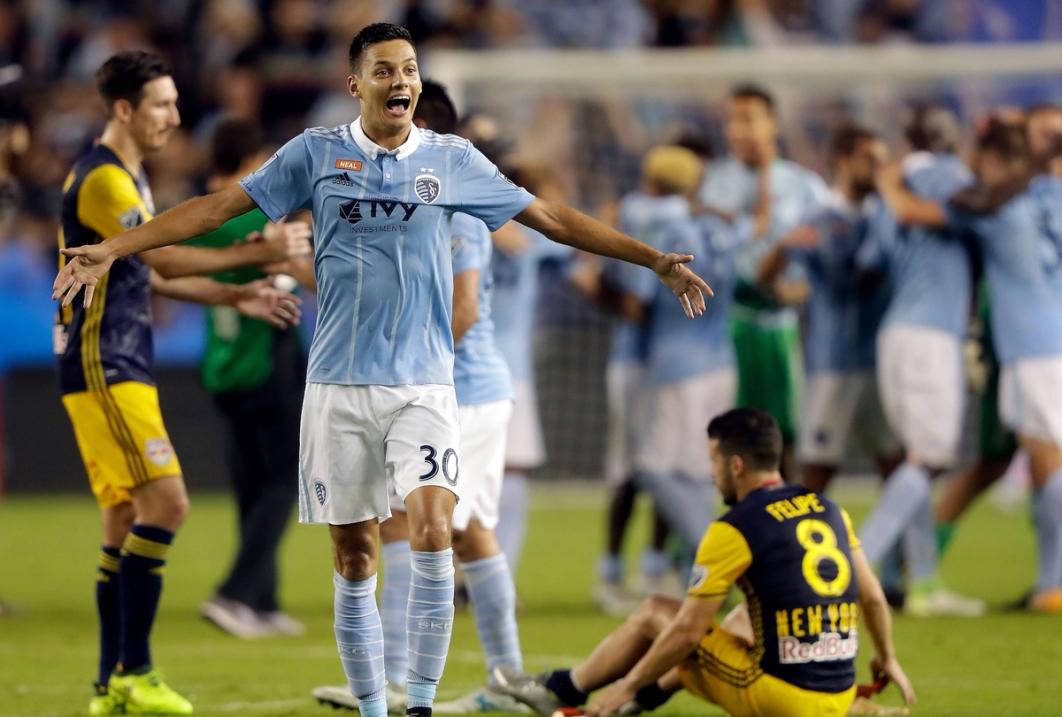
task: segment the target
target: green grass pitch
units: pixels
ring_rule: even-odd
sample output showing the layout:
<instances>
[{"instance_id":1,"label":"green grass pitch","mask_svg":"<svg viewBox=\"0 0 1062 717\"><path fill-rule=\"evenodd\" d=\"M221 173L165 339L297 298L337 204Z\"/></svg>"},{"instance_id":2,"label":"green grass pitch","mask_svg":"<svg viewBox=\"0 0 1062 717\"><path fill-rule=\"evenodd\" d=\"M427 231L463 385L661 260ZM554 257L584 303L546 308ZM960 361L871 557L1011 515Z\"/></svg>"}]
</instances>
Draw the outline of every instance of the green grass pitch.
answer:
<instances>
[{"instance_id":1,"label":"green grass pitch","mask_svg":"<svg viewBox=\"0 0 1062 717\"><path fill-rule=\"evenodd\" d=\"M154 639L155 660L172 685L191 698L200 717L241 715L325 717L334 713L310 700L308 690L316 684L343 681L331 633L331 587L328 537L321 527L293 526L283 549L283 597L288 610L308 623L309 636L245 642L226 636L198 617L197 604L208 596L230 557L234 535L231 503L225 496L199 495L173 551ZM18 611L0 620L0 717L62 717L85 714L96 659L93 578L98 535L95 506L87 493L74 496L10 497L0 510L0 595ZM981 620L896 620L896 634L900 655L921 697L915 715L1062 715L1062 618L994 613ZM529 670L566 665L584 655L616 621L599 615L588 600L601 540L602 498L590 487L554 487L537 484L529 538L517 585L524 607L520 629ZM1025 511L1007 513L985 503L962 525L943 569L950 586L1000 604L1022 592L1033 579L1032 531ZM450 658L439 695L449 698L477 685L485 678L472 619L468 613L457 616ZM689 697L678 697L658 712L663 715L720 715L721 711ZM841 488L839 494L857 522L868 507L869 493ZM646 531L642 513L629 543L632 567ZM859 661L864 676L869 656L864 648ZM885 699L894 703L897 695L891 690Z\"/></svg>"}]
</instances>

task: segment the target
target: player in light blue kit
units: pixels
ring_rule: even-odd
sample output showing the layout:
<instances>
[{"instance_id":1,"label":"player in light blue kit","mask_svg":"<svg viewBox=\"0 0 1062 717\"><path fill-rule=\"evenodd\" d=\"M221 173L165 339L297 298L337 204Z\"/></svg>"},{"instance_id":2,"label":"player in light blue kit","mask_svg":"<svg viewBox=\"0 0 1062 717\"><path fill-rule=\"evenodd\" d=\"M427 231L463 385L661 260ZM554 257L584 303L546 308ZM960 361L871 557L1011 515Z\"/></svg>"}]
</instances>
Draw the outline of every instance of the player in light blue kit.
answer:
<instances>
[{"instance_id":1,"label":"player in light blue kit","mask_svg":"<svg viewBox=\"0 0 1062 717\"><path fill-rule=\"evenodd\" d=\"M647 403L635 465L640 486L649 491L673 533L683 541L690 560L714 513L714 491L701 426L734 406L737 386L734 352L729 336L730 313L736 281L735 260L741 237L726 220L712 214L676 221L661 232L658 246L663 250L695 251L698 272L710 276L716 291L711 313L695 326L681 324L666 312L667 295L640 276L626 287L640 302L648 332L645 382Z\"/></svg>"},{"instance_id":2,"label":"player in light blue kit","mask_svg":"<svg viewBox=\"0 0 1062 717\"><path fill-rule=\"evenodd\" d=\"M509 566L495 538L504 465L506 432L512 408L512 389L509 371L494 341L494 328L491 316L492 275L489 270L492 250L492 235L482 221L457 212L451 222L454 287L452 330L455 342L454 380L459 412L462 497L453 515L454 549L464 571L489 675L494 666L521 667L522 661L515 612L515 588ZM384 571L380 601L389 712L404 712L404 696L398 692L405 685L408 668L406 622L411 575L408 521L403 503L392 493L391 502L392 517L380 525ZM443 85L426 79L414 113L414 125L445 135L455 132L458 115ZM484 688L451 702L436 705L436 710L448 714L490 711L526 711L515 699ZM320 686L311 691L320 703L357 710L358 702L346 686Z\"/></svg>"},{"instance_id":3,"label":"player in light blue kit","mask_svg":"<svg viewBox=\"0 0 1062 717\"><path fill-rule=\"evenodd\" d=\"M714 163L703 184L700 196L702 204L731 216L754 240L743 245L738 260L739 281L735 295L732 332L738 365L738 406L766 409L779 423L786 446L782 472L788 477L793 470L792 449L797 436L803 379L797 311L790 304L801 299L800 277L782 276L769 288L757 283L761 259L777 242L829 198L829 189L817 174L779 155L778 128L773 97L759 86L747 85L734 89L727 105L726 136L731 157Z\"/></svg>"},{"instance_id":4,"label":"player in light blue kit","mask_svg":"<svg viewBox=\"0 0 1062 717\"><path fill-rule=\"evenodd\" d=\"M760 266L760 284L770 285L791 262L802 266L811 286L804 346L807 387L797 449L805 486L822 493L843 462L853 431L880 462L887 465L898 448L884 420L874 379L875 337L889 297L887 283L857 271L858 254L866 248L869 230L884 208L875 192L875 175L888 159L888 147L878 135L854 124L839 127L830 143L835 182L830 201L772 248ZM883 472L887 475L895 467L894 463Z\"/></svg>"},{"instance_id":5,"label":"player in light blue kit","mask_svg":"<svg viewBox=\"0 0 1062 717\"><path fill-rule=\"evenodd\" d=\"M877 504L860 529L865 551L872 564L878 564L902 537L910 587L904 609L912 615L981 615L986 607L982 601L957 595L943 588L939 575L930 478L954 464L961 434L964 397L962 343L967 327L971 294L971 268L967 248L949 227L936 230L904 225L879 240L888 244L881 256L885 258L893 290L877 343L877 378L887 421L904 448L904 460L887 479ZM912 150L894 170L902 174L902 182L919 196L942 201L972 182L972 175L955 153L961 131L957 119L944 107L930 105L914 108L904 134ZM890 185L879 182L879 189L890 206Z\"/></svg>"},{"instance_id":6,"label":"player in light blue kit","mask_svg":"<svg viewBox=\"0 0 1062 717\"><path fill-rule=\"evenodd\" d=\"M970 209L977 204L975 191L953 197L947 212L941 202L929 201L909 193L892 177L886 194L900 219L934 227L968 226L977 237L983 256L992 304L991 317L993 341L1002 366L999 390L1000 413L1005 424L1017 433L1020 443L1029 453L1034 492L1038 555L1037 582L1027 607L1034 610L1057 614L1062 613L1062 404L1058 403L1062 390L1062 181L1045 167L1037 168L1043 173L1035 177L1024 191L987 214L973 214ZM1028 174L1030 161L1024 126L991 120L979 138L976 166L981 185L989 190L1008 189ZM1062 134L1053 151L1062 150Z\"/></svg>"},{"instance_id":7,"label":"player in light blue kit","mask_svg":"<svg viewBox=\"0 0 1062 717\"><path fill-rule=\"evenodd\" d=\"M505 470L500 501L500 518L496 536L514 575L517 571L526 533L528 507L530 502L528 472L545 464L546 454L538 405L533 356L533 350L539 292L540 276L546 264L566 261L572 253L571 248L551 241L539 232L511 222L493 235L495 240L490 269L494 282L492 310L494 316L495 342L510 370L513 384L514 402L506 440ZM522 180L530 180L529 186L537 192L536 184L549 191L548 183L517 168Z\"/></svg>"},{"instance_id":8,"label":"player in light blue kit","mask_svg":"<svg viewBox=\"0 0 1062 717\"><path fill-rule=\"evenodd\" d=\"M605 482L611 494L607 513L606 551L599 558L597 583L593 595L595 601L606 614L626 617L638 604L624 586L623 542L638 490L635 478L635 459L645 427L644 415L648 397L645 387L645 365L648 355L649 325L624 316L624 307L610 306L620 314L613 328L612 345L605 377L608 417L605 463ZM619 230L659 248L662 233L670 224L690 218L690 198L699 185L703 172L703 162L692 150L676 146L660 146L649 151L642 162L642 188L621 198L619 206ZM656 513L651 545L641 554L641 570L645 593L649 594L664 591L663 579L671 565L662 545L667 536L667 523ZM640 277L631 277L633 266L611 259L604 264L600 278L599 298L606 300L614 293L611 289L635 283ZM633 314L640 318L644 313L640 299L634 298Z\"/></svg>"},{"instance_id":9,"label":"player in light blue kit","mask_svg":"<svg viewBox=\"0 0 1062 717\"><path fill-rule=\"evenodd\" d=\"M134 230L102 243L65 251L70 260L57 277L54 292L69 303L83 286L93 287L117 257L174 243L203 233L258 205L273 221L299 209L313 210L319 315L310 355L301 437L300 521L329 524L335 562L335 632L348 682L366 717L386 714L382 629L375 601L378 523L390 516L388 485L403 499L409 517L412 571L407 623L409 639L408 715L429 716L449 645L453 611L452 514L460 492L458 411L453 387L452 282L450 223L455 212L468 213L494 229L514 217L555 239L589 251L648 265L672 288L689 317L703 312L706 283L682 265L693 257L662 254L567 207L539 200L510 182L465 139L416 129L411 120L421 88L416 53L407 29L380 22L363 28L351 41L348 91L361 102L361 116L349 125L310 129L288 142L259 169L231 188L187 201Z\"/></svg>"}]
</instances>

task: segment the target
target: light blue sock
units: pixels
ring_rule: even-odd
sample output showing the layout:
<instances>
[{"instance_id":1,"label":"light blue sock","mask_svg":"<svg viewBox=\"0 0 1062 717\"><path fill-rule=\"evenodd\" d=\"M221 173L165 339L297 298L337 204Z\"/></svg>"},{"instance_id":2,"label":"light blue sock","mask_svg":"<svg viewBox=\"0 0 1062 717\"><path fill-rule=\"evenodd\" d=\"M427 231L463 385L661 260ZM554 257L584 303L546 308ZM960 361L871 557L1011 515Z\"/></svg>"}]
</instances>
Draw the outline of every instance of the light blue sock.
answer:
<instances>
[{"instance_id":1,"label":"light blue sock","mask_svg":"<svg viewBox=\"0 0 1062 717\"><path fill-rule=\"evenodd\" d=\"M865 555L872 566L880 563L888 551L896 544L918 510L930 497L931 490L929 472L920 466L905 462L896 468L886 481L875 508L861 526L860 537Z\"/></svg>"},{"instance_id":2,"label":"light blue sock","mask_svg":"<svg viewBox=\"0 0 1062 717\"><path fill-rule=\"evenodd\" d=\"M443 673L452 630L454 610L454 570L452 549L433 552L411 551L412 576L408 600L407 624L409 664L408 679L408 707L432 707L438 683Z\"/></svg>"},{"instance_id":3,"label":"light blue sock","mask_svg":"<svg viewBox=\"0 0 1062 717\"><path fill-rule=\"evenodd\" d=\"M1034 508L1037 531L1037 571L1036 590L1041 591L1062 586L1062 468L1051 475L1046 484L1034 493Z\"/></svg>"},{"instance_id":4,"label":"light blue sock","mask_svg":"<svg viewBox=\"0 0 1062 717\"><path fill-rule=\"evenodd\" d=\"M384 640L384 660L387 680L390 684L402 687L406 683L408 666L407 627L407 610L410 592L411 568L410 547L408 541L397 541L384 544L382 550L384 571L383 586L381 593L381 612Z\"/></svg>"},{"instance_id":5,"label":"light blue sock","mask_svg":"<svg viewBox=\"0 0 1062 717\"><path fill-rule=\"evenodd\" d=\"M936 580L938 569L937 543L936 530L931 499L929 495L916 509L903 535L903 553L912 586L932 580Z\"/></svg>"},{"instance_id":6,"label":"light blue sock","mask_svg":"<svg viewBox=\"0 0 1062 717\"><path fill-rule=\"evenodd\" d=\"M512 574L516 575L526 536L529 500L529 485L527 476L524 472L508 471L504 475L499 502L499 522L495 531L498 542L509 563Z\"/></svg>"},{"instance_id":7,"label":"light blue sock","mask_svg":"<svg viewBox=\"0 0 1062 717\"><path fill-rule=\"evenodd\" d=\"M462 563L477 628L487 664L488 679L495 667L505 665L519 672L524 671L515 611L516 595L512 577L506 557L500 553L494 556L474 561Z\"/></svg>"},{"instance_id":8,"label":"light blue sock","mask_svg":"<svg viewBox=\"0 0 1062 717\"><path fill-rule=\"evenodd\" d=\"M668 571L670 567L670 561L668 555L664 551L656 550L652 548L646 548L641 555L640 560L640 569L643 577L648 580L657 580L663 577Z\"/></svg>"},{"instance_id":9,"label":"light blue sock","mask_svg":"<svg viewBox=\"0 0 1062 717\"><path fill-rule=\"evenodd\" d=\"M624 564L622 556L606 553L600 556L598 563L598 577L600 582L617 585L623 583L624 569Z\"/></svg>"},{"instance_id":10,"label":"light blue sock","mask_svg":"<svg viewBox=\"0 0 1062 717\"><path fill-rule=\"evenodd\" d=\"M363 717L385 717L387 710L385 695L384 650L383 632L375 598L377 579L375 575L360 581L348 581L339 574L334 572L334 596L335 634L341 662L351 691L359 700L360 710Z\"/></svg>"}]
</instances>

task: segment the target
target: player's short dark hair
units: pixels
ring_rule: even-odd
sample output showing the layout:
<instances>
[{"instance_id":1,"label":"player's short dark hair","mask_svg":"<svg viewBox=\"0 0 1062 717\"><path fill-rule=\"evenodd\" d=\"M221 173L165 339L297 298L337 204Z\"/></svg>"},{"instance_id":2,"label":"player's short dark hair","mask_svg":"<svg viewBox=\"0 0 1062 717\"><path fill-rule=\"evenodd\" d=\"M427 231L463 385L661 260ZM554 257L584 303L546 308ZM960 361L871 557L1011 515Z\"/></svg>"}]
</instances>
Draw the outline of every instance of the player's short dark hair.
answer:
<instances>
[{"instance_id":1,"label":"player's short dark hair","mask_svg":"<svg viewBox=\"0 0 1062 717\"><path fill-rule=\"evenodd\" d=\"M680 133L672 144L676 146L685 148L695 153L704 161L708 161L714 158L715 153L709 141L703 134L687 130Z\"/></svg>"},{"instance_id":2,"label":"player's short dark hair","mask_svg":"<svg viewBox=\"0 0 1062 717\"><path fill-rule=\"evenodd\" d=\"M354 35L351 41L348 54L349 65L352 73L357 73L364 52L369 46L384 42L395 40L403 40L415 47L411 34L405 27L396 24L379 22L367 25Z\"/></svg>"},{"instance_id":3,"label":"player's short dark hair","mask_svg":"<svg viewBox=\"0 0 1062 717\"><path fill-rule=\"evenodd\" d=\"M121 52L109 58L96 72L97 87L107 106L108 114L115 101L123 99L129 101L135 109L142 98L144 85L161 77L172 76L172 71L166 60L156 53L139 50Z\"/></svg>"},{"instance_id":4,"label":"player's short dark hair","mask_svg":"<svg viewBox=\"0 0 1062 717\"><path fill-rule=\"evenodd\" d=\"M1024 160L1028 157L1029 151L1027 136L1023 123L1006 122L998 118L991 118L978 135L977 144L979 150L991 152L999 156L1002 160L1007 162Z\"/></svg>"},{"instance_id":5,"label":"player's short dark hair","mask_svg":"<svg viewBox=\"0 0 1062 717\"><path fill-rule=\"evenodd\" d=\"M442 134L455 134L458 122L457 112L445 86L433 80L423 80L422 89L414 113L414 120L422 120L430 130Z\"/></svg>"},{"instance_id":6,"label":"player's short dark hair","mask_svg":"<svg viewBox=\"0 0 1062 717\"><path fill-rule=\"evenodd\" d=\"M707 430L709 438L719 440L719 449L728 455L740 455L750 469L766 471L779 469L783 447L783 440L778 424L772 416L763 410L751 408L736 408L719 415L712 419Z\"/></svg>"},{"instance_id":7,"label":"player's short dark hair","mask_svg":"<svg viewBox=\"0 0 1062 717\"><path fill-rule=\"evenodd\" d=\"M211 165L214 173L228 175L235 174L247 160L261 151L264 145L264 137L262 129L256 121L234 117L223 119L218 123L213 132L211 144Z\"/></svg>"},{"instance_id":8,"label":"player's short dark hair","mask_svg":"<svg viewBox=\"0 0 1062 717\"><path fill-rule=\"evenodd\" d=\"M879 139L879 135L872 130L860 124L850 122L842 125L835 130L830 138L830 153L832 157L847 157L852 155L863 142Z\"/></svg>"},{"instance_id":9,"label":"player's short dark hair","mask_svg":"<svg viewBox=\"0 0 1062 717\"><path fill-rule=\"evenodd\" d=\"M743 83L732 88L730 95L730 100L745 99L753 99L762 102L770 115L774 117L776 105L773 96L762 86L752 83Z\"/></svg>"},{"instance_id":10,"label":"player's short dark hair","mask_svg":"<svg viewBox=\"0 0 1062 717\"><path fill-rule=\"evenodd\" d=\"M920 103L912 106L904 126L904 137L914 150L935 153L952 153L958 149L962 132L961 125L953 112L942 104L936 103Z\"/></svg>"}]
</instances>

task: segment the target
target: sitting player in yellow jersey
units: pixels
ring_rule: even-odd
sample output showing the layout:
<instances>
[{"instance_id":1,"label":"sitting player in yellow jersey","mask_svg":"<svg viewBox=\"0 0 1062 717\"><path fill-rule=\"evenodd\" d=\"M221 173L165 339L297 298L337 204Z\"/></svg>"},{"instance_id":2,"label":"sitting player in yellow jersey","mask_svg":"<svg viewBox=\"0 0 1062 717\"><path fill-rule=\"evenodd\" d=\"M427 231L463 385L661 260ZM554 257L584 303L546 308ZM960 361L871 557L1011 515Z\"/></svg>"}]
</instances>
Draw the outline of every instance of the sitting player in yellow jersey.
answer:
<instances>
[{"instance_id":1,"label":"sitting player in yellow jersey","mask_svg":"<svg viewBox=\"0 0 1062 717\"><path fill-rule=\"evenodd\" d=\"M535 677L497 670L495 676L504 691L544 714L585 704L591 692L606 687L586 706L586 714L598 717L655 709L681 688L722 707L731 717L839 717L846 714L854 698L858 615L862 612L875 652L871 665L877 681L895 681L908 704L916 699L910 683L897 660L892 642L889 610L879 584L861 550L845 511L833 502L802 487L783 484L779 471L783 439L776 423L767 413L753 409L735 409L714 418L707 429L715 483L731 510L710 525L700 545L685 601L653 595L621 626L602 641L586 661L572 669ZM730 588L736 581L748 601L719 626L713 622Z\"/></svg>"},{"instance_id":2,"label":"sitting player in yellow jersey","mask_svg":"<svg viewBox=\"0 0 1062 717\"><path fill-rule=\"evenodd\" d=\"M152 374L151 291L185 301L231 305L241 312L281 327L299 322L299 300L262 282L238 286L190 275L216 272L248 264L267 264L309 249L306 225L286 225L269 240L221 249L176 247L123 259L121 268L95 287L96 301L90 306L60 306L54 343L63 398L102 518L103 542L97 574L96 595L100 626L100 656L96 692L89 705L90 715L137 713L191 714L192 704L164 684L152 668L149 637L162 588L162 575L169 546L189 507L180 467L162 419ZM162 148L179 123L176 87L162 58L145 52L124 52L109 59L96 74L108 119L101 141L76 162L64 185L59 248L98 243L152 218L153 205L141 164L145 154Z\"/></svg>"}]
</instances>

